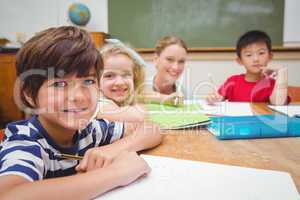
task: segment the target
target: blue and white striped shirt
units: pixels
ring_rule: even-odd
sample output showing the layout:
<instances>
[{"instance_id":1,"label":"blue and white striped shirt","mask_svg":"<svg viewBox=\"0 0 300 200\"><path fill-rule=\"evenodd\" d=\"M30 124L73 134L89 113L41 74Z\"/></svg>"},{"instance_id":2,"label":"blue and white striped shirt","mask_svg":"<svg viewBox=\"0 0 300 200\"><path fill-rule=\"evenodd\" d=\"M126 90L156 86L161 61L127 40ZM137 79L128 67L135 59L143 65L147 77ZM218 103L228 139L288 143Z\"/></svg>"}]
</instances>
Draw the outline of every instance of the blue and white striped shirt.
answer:
<instances>
[{"instance_id":1,"label":"blue and white striped shirt","mask_svg":"<svg viewBox=\"0 0 300 200\"><path fill-rule=\"evenodd\" d=\"M65 148L56 144L43 127L36 116L35 116L30 119L11 123L6 127L4 140L0 145L0 176L5 175L19 175L31 181L40 180L48 178L59 177L75 174L76 173L75 168L78 163L78 160L70 160L59 158L56 155L61 153L77 155L83 156L88 149L99 146L109 144L119 139L123 136L124 127L123 123L112 122L102 119L98 120L94 120L83 130L79 133L76 133L73 139L74 142L72 147Z\"/></svg>"}]
</instances>

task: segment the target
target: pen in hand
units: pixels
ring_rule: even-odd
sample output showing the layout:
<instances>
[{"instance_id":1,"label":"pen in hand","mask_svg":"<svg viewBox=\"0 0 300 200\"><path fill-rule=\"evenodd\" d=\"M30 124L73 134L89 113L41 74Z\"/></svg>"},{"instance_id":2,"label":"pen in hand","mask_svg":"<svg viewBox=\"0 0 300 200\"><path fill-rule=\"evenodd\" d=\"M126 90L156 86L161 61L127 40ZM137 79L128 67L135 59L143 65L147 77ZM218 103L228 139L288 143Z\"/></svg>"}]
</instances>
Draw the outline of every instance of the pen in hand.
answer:
<instances>
[{"instance_id":1,"label":"pen in hand","mask_svg":"<svg viewBox=\"0 0 300 200\"><path fill-rule=\"evenodd\" d=\"M215 83L214 82L211 74L208 74L208 80L211 85L212 89L212 91L206 98L206 102L207 100L208 104L214 105L216 103L214 102L219 102L223 100L223 98L218 92L218 90Z\"/></svg>"},{"instance_id":2,"label":"pen in hand","mask_svg":"<svg viewBox=\"0 0 300 200\"><path fill-rule=\"evenodd\" d=\"M211 74L209 72L208 77L209 83L210 83L213 89L213 92L216 93L217 92L217 88L215 83L214 82Z\"/></svg>"}]
</instances>

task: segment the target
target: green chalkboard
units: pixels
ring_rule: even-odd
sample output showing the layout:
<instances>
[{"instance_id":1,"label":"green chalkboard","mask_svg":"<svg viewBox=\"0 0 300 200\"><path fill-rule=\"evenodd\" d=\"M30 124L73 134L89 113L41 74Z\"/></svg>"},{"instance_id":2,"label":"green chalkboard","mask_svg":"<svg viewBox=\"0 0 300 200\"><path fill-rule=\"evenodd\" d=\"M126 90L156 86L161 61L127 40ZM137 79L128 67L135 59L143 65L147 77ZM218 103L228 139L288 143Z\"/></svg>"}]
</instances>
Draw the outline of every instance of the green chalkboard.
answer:
<instances>
[{"instance_id":1,"label":"green chalkboard","mask_svg":"<svg viewBox=\"0 0 300 200\"><path fill-rule=\"evenodd\" d=\"M283 33L284 0L108 0L108 23L109 34L113 37L129 43L138 48L154 48L156 42L160 37L171 34L176 35L184 39L187 43L189 47L201 48L202 47L231 47L235 46L237 38L243 33L249 30L258 29L265 31L271 36L274 45L282 46Z\"/></svg>"}]
</instances>

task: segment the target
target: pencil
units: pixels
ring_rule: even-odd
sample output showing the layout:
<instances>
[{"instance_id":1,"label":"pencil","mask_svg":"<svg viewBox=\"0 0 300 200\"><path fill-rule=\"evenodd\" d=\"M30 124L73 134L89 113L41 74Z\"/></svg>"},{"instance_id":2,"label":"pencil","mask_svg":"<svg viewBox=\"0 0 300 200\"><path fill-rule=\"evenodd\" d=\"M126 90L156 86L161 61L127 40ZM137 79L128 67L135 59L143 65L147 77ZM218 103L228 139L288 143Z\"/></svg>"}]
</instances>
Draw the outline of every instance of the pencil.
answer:
<instances>
[{"instance_id":1,"label":"pencil","mask_svg":"<svg viewBox=\"0 0 300 200\"><path fill-rule=\"evenodd\" d=\"M83 156L79 156L70 154L56 154L56 156L62 158L67 159L82 160L83 158Z\"/></svg>"},{"instance_id":2,"label":"pencil","mask_svg":"<svg viewBox=\"0 0 300 200\"><path fill-rule=\"evenodd\" d=\"M217 92L218 90L215 83L214 82L214 81L211 74L208 74L208 79L211 85L212 85L213 91L213 92Z\"/></svg>"}]
</instances>

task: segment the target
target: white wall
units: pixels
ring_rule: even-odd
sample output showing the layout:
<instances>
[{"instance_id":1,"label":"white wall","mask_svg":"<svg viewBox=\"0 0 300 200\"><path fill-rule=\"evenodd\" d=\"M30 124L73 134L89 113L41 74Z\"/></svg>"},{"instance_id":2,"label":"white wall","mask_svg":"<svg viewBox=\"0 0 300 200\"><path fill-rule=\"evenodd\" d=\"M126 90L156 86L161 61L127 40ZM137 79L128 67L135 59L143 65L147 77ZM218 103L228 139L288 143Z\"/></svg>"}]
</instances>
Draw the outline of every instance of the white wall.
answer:
<instances>
[{"instance_id":1,"label":"white wall","mask_svg":"<svg viewBox=\"0 0 300 200\"><path fill-rule=\"evenodd\" d=\"M16 41L16 33L25 33L27 39L31 37L34 33L50 27L64 25L70 25L67 14L68 7L75 2L81 2L88 6L91 12L91 19L85 28L89 31L98 32L108 32L107 0L0 0L0 38L3 37L7 38L12 41Z\"/></svg>"},{"instance_id":2,"label":"white wall","mask_svg":"<svg viewBox=\"0 0 300 200\"><path fill-rule=\"evenodd\" d=\"M29 0L25 1L13 0L0 0L0 37L5 37L12 41L16 41L16 32L23 32L29 37L35 32L52 26L56 26L58 21L58 15L53 14L57 12L57 1L47 1Z\"/></svg>"},{"instance_id":3,"label":"white wall","mask_svg":"<svg viewBox=\"0 0 300 200\"><path fill-rule=\"evenodd\" d=\"M285 4L284 23L284 46L300 46L300 21L299 23L300 17L300 0L285 0Z\"/></svg>"}]
</instances>

